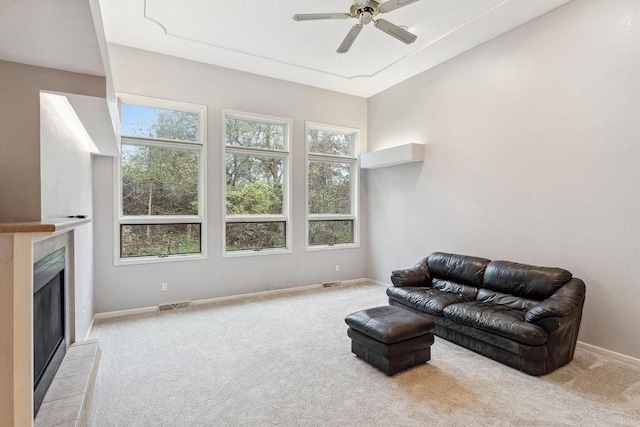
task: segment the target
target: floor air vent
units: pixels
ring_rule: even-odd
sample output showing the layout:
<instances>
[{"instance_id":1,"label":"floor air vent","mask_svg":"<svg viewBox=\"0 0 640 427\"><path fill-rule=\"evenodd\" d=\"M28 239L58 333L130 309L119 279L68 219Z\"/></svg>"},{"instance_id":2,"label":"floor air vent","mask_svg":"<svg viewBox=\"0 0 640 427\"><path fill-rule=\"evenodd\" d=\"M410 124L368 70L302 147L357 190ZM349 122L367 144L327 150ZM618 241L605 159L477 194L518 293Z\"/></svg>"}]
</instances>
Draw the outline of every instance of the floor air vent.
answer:
<instances>
[{"instance_id":1,"label":"floor air vent","mask_svg":"<svg viewBox=\"0 0 640 427\"><path fill-rule=\"evenodd\" d=\"M341 286L343 282L339 281L334 281L332 282L323 282L322 284L323 288L328 288L332 287Z\"/></svg>"},{"instance_id":2,"label":"floor air vent","mask_svg":"<svg viewBox=\"0 0 640 427\"><path fill-rule=\"evenodd\" d=\"M159 310L161 311L172 310L180 308L186 308L191 306L191 301L181 301L183 302L178 302L162 304L159 305Z\"/></svg>"}]
</instances>

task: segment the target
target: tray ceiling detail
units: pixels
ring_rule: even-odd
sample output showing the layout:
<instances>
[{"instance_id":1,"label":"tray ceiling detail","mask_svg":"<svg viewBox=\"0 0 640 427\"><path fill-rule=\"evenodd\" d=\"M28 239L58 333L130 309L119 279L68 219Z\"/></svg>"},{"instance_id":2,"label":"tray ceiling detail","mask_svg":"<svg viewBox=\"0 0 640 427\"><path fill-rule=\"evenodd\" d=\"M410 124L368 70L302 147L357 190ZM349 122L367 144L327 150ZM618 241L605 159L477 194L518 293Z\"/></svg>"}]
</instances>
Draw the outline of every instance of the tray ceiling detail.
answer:
<instances>
[{"instance_id":1,"label":"tray ceiling detail","mask_svg":"<svg viewBox=\"0 0 640 427\"><path fill-rule=\"evenodd\" d=\"M296 22L291 17L298 13L347 13L353 2L349 0L302 1L298 0L261 1L249 0L192 0L184 3L171 0L110 0L101 2L107 41L118 44L170 55L365 97L371 96L564 4L570 0L421 0L383 15L385 19L419 36L414 44L406 45L369 25L364 27L348 53L339 55L336 50L353 25L357 23L356 19L325 20Z\"/></svg>"}]
</instances>

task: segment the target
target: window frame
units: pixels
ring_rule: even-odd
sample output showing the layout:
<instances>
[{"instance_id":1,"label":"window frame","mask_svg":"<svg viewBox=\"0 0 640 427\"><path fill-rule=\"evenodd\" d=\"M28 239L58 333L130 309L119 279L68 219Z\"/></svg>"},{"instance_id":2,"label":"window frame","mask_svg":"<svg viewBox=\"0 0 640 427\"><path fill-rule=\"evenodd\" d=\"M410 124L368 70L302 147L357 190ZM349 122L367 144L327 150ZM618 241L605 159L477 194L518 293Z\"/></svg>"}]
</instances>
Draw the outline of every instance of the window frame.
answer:
<instances>
[{"instance_id":1,"label":"window frame","mask_svg":"<svg viewBox=\"0 0 640 427\"><path fill-rule=\"evenodd\" d=\"M114 262L114 266L200 260L208 258L207 243L207 217L206 213L207 175L207 106L125 93L116 92L119 114L121 114L121 104L129 104L144 107L164 109L198 114L199 135L196 142L156 138L128 136L121 135L121 144L174 149L186 149L199 151L198 204L198 215L177 215L127 216L123 215L122 184L122 147L118 156L114 158L113 166L114 170ZM200 224L200 253L161 255L134 257L121 257L121 226L125 225L186 224Z\"/></svg>"},{"instance_id":2,"label":"window frame","mask_svg":"<svg viewBox=\"0 0 640 427\"><path fill-rule=\"evenodd\" d=\"M292 253L291 186L291 169L293 120L288 118L252 113L230 109L221 108L221 125L222 172L222 258L231 258L235 257L273 255ZM227 189L226 184L226 155L228 153L249 155L253 154L268 157L278 157L283 159L283 213L271 215L227 215L226 208ZM285 222L285 248L266 248L258 250L246 249L242 250L228 251L226 245L226 228L227 222L242 223L277 222ZM258 148L231 146L226 145L227 118L281 124L285 126L284 139L284 145L282 150L274 150Z\"/></svg>"},{"instance_id":3,"label":"window frame","mask_svg":"<svg viewBox=\"0 0 640 427\"><path fill-rule=\"evenodd\" d=\"M360 175L359 158L360 129L309 121L305 121L305 132L304 136L305 152L305 243L306 251L316 251L355 248L360 248L359 183ZM352 171L351 188L351 214L310 214L309 209L309 167L310 161L316 161L340 163L350 163ZM353 243L346 243L314 245L310 245L309 233L310 229L309 224L312 221L353 220ZM309 130L320 130L354 135L351 156L334 155L311 152L307 138Z\"/></svg>"}]
</instances>

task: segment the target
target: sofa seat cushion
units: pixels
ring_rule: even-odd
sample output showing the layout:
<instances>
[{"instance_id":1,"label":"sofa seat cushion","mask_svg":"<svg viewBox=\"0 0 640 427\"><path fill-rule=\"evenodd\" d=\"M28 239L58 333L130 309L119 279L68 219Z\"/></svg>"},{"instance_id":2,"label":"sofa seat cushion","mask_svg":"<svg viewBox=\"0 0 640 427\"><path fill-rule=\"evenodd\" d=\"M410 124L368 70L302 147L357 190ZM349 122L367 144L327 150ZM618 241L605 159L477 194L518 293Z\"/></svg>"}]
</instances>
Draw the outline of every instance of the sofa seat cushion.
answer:
<instances>
[{"instance_id":1,"label":"sofa seat cushion","mask_svg":"<svg viewBox=\"0 0 640 427\"><path fill-rule=\"evenodd\" d=\"M487 289L479 289L475 300L481 302L503 305L513 309L527 311L539 303L539 301L516 296L514 295L501 293Z\"/></svg>"},{"instance_id":2,"label":"sofa seat cushion","mask_svg":"<svg viewBox=\"0 0 640 427\"><path fill-rule=\"evenodd\" d=\"M434 315L442 316L444 308L452 304L467 301L462 295L443 291L435 288L413 287L390 287L386 290L389 298L397 301L417 310Z\"/></svg>"},{"instance_id":3,"label":"sofa seat cushion","mask_svg":"<svg viewBox=\"0 0 640 427\"><path fill-rule=\"evenodd\" d=\"M478 292L478 288L473 287L445 280L435 278L432 283L432 287L441 291L450 293L457 294L463 297L465 301L471 301L476 299Z\"/></svg>"},{"instance_id":4,"label":"sofa seat cushion","mask_svg":"<svg viewBox=\"0 0 640 427\"><path fill-rule=\"evenodd\" d=\"M445 317L460 324L483 330L489 332L529 345L540 345L545 344L548 336L546 331L539 326L528 323L524 320L525 311L513 309L507 306L475 301L447 305L443 311Z\"/></svg>"}]
</instances>

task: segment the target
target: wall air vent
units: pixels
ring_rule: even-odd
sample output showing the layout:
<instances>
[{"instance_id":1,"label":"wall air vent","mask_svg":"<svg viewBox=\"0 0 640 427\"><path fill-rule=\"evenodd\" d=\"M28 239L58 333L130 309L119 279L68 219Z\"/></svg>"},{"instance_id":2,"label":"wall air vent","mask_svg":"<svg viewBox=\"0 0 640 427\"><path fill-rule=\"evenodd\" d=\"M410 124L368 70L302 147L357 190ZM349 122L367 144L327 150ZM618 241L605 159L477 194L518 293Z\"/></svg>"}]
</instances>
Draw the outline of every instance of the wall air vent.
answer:
<instances>
[{"instance_id":1,"label":"wall air vent","mask_svg":"<svg viewBox=\"0 0 640 427\"><path fill-rule=\"evenodd\" d=\"M328 288L332 287L341 286L342 285L342 281L334 281L332 282L323 282L322 284L323 288Z\"/></svg>"},{"instance_id":2,"label":"wall air vent","mask_svg":"<svg viewBox=\"0 0 640 427\"><path fill-rule=\"evenodd\" d=\"M191 307L191 301L181 301L183 302L179 302L160 304L159 307L159 311L173 310L181 308L184 308Z\"/></svg>"}]
</instances>

